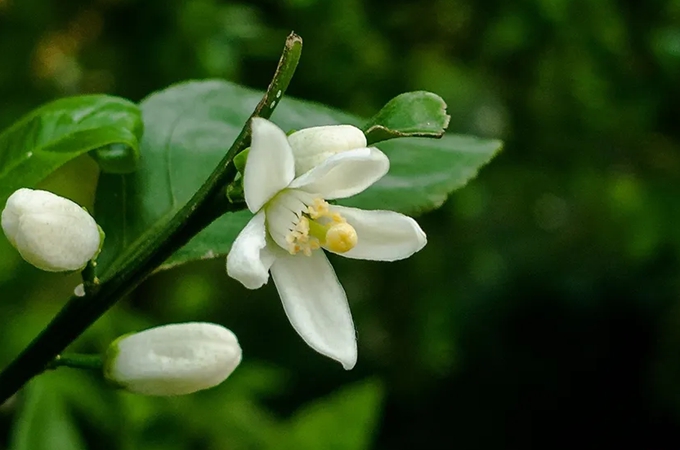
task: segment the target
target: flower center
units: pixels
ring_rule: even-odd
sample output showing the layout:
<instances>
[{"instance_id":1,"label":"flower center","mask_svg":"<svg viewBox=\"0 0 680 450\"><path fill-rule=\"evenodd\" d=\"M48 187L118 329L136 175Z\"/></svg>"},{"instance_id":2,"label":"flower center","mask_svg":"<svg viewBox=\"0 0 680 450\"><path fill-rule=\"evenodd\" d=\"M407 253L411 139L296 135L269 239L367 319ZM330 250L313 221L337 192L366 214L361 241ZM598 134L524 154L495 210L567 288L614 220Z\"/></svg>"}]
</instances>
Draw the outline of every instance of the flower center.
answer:
<instances>
[{"instance_id":1,"label":"flower center","mask_svg":"<svg viewBox=\"0 0 680 450\"><path fill-rule=\"evenodd\" d=\"M285 236L286 249L293 255L300 253L310 257L312 251L324 246L335 253L344 253L355 247L358 239L355 229L338 213L331 212L328 203L319 197L311 199L300 199L303 203L303 207L296 208L294 220Z\"/></svg>"}]
</instances>

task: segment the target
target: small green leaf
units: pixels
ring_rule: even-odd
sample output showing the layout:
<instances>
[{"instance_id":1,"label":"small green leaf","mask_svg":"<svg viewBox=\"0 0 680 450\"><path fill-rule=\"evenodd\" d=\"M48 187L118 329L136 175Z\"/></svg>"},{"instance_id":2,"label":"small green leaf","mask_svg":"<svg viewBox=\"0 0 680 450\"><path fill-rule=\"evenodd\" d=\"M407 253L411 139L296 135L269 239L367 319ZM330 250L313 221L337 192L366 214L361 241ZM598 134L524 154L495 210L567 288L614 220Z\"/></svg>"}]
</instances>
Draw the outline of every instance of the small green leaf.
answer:
<instances>
[{"instance_id":1,"label":"small green leaf","mask_svg":"<svg viewBox=\"0 0 680 450\"><path fill-rule=\"evenodd\" d=\"M12 435L10 450L85 450L85 445L58 390L53 389L52 383L47 379L41 377L33 380L25 390L25 400L15 423Z\"/></svg>"},{"instance_id":2,"label":"small green leaf","mask_svg":"<svg viewBox=\"0 0 680 450\"><path fill-rule=\"evenodd\" d=\"M108 160L113 159L110 145L116 145L114 154L124 155L126 161L138 159L138 142L142 133L141 113L134 103L120 98L103 95L89 95L61 99L47 104L25 116L0 134L0 206L4 204L9 195L20 187L33 187L55 170L73 158L90 151L105 148L96 155L99 159L108 154ZM105 161L102 165L103 170L113 169L114 172L119 172L122 166L121 162L111 163Z\"/></svg>"},{"instance_id":3,"label":"small green leaf","mask_svg":"<svg viewBox=\"0 0 680 450\"><path fill-rule=\"evenodd\" d=\"M415 91L401 94L389 101L363 128L369 145L390 139L402 137L420 137L441 138L449 124L450 116L446 114L446 104L442 98L435 94L424 91Z\"/></svg>"},{"instance_id":4,"label":"small green leaf","mask_svg":"<svg viewBox=\"0 0 680 450\"><path fill-rule=\"evenodd\" d=\"M261 97L262 93L223 81L202 81L183 83L151 95L141 103L145 127L141 150L143 156L138 171L124 176L106 174L101 175L96 195L95 217L108 236L97 264L100 278L106 279L131 260L139 247L169 221L200 187L224 155ZM440 206L451 192L465 185L502 148L499 141L452 135L439 140L425 139L401 139L383 143L378 146L390 157L391 171L377 183L359 196L344 200L343 204L365 208L396 210L405 213L421 213ZM235 237L252 215L248 211L226 214L204 230L169 259L161 268L165 268L195 260L219 257L227 254ZM271 119L285 130L332 124L361 124L362 119L324 106L285 97Z\"/></svg>"},{"instance_id":5,"label":"small green leaf","mask_svg":"<svg viewBox=\"0 0 680 450\"><path fill-rule=\"evenodd\" d=\"M343 389L302 408L290 419L289 426L285 427L279 448L301 450L327 449L342 450L359 450L371 448L371 443L377 428L377 423L380 416L383 391L381 384L375 380L370 380Z\"/></svg>"}]
</instances>

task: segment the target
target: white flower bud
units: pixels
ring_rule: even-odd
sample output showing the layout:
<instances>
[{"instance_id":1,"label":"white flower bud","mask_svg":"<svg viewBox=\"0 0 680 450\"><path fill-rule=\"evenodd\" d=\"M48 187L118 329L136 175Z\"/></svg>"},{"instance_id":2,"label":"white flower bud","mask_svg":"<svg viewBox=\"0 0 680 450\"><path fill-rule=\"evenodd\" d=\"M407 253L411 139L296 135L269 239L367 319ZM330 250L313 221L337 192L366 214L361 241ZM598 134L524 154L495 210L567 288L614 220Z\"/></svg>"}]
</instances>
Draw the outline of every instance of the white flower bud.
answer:
<instances>
[{"instance_id":1,"label":"white flower bud","mask_svg":"<svg viewBox=\"0 0 680 450\"><path fill-rule=\"evenodd\" d=\"M367 142L364 133L359 129L350 125L334 125L308 128L297 131L288 136L288 140L293 150L296 176L300 175L315 167L334 154L358 148L366 148Z\"/></svg>"},{"instance_id":2,"label":"white flower bud","mask_svg":"<svg viewBox=\"0 0 680 450\"><path fill-rule=\"evenodd\" d=\"M102 237L99 228L95 221L82 207L70 200L45 191L22 188L13 193L8 199L1 216L1 223L5 234L10 242L19 252L25 260L40 269L54 272L79 270L99 252Z\"/></svg>"},{"instance_id":3,"label":"white flower bud","mask_svg":"<svg viewBox=\"0 0 680 450\"><path fill-rule=\"evenodd\" d=\"M213 387L221 383L233 372L240 362L242 353L236 336L229 330L219 325L208 323L184 323L165 325L122 337L112 343L107 351L104 363L104 375L111 382L129 391L141 394L161 396L182 395Z\"/></svg>"}]
</instances>

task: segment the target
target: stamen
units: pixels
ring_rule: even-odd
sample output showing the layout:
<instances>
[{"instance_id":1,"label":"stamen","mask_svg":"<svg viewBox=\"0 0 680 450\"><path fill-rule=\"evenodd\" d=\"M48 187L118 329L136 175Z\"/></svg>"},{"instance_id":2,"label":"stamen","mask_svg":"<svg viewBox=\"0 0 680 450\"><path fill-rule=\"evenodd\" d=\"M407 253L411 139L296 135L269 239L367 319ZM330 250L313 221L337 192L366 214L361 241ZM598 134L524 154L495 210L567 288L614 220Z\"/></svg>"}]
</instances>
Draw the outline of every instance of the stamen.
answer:
<instances>
[{"instance_id":1,"label":"stamen","mask_svg":"<svg viewBox=\"0 0 680 450\"><path fill-rule=\"evenodd\" d=\"M295 200L303 202L306 206L301 210L294 226L284 238L289 252L294 255L301 252L306 256L310 256L313 250L316 250L323 246L336 253L345 253L356 246L358 239L356 231L341 214L331 211L328 203L321 198L300 199L287 198L281 199L287 203L284 207L293 208ZM307 203L311 199L311 204Z\"/></svg>"},{"instance_id":2,"label":"stamen","mask_svg":"<svg viewBox=\"0 0 680 450\"><path fill-rule=\"evenodd\" d=\"M312 244L309 234L310 228L310 222L307 217L301 216L295 227L286 237L286 241L289 245L288 246L289 253L294 255L301 251L307 256L311 256Z\"/></svg>"},{"instance_id":3,"label":"stamen","mask_svg":"<svg viewBox=\"0 0 680 450\"><path fill-rule=\"evenodd\" d=\"M322 199L317 197L313 201L313 205L309 205L307 208L307 212L312 219L317 219L329 215L329 206L327 202Z\"/></svg>"}]
</instances>

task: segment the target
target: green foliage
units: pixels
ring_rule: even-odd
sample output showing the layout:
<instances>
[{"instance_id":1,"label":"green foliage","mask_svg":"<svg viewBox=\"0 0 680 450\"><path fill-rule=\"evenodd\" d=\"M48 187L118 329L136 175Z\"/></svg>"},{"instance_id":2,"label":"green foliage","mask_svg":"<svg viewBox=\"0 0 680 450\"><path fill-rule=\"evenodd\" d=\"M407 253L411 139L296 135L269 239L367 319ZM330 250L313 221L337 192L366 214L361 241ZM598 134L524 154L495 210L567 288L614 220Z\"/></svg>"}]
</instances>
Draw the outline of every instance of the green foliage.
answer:
<instances>
[{"instance_id":1,"label":"green foliage","mask_svg":"<svg viewBox=\"0 0 680 450\"><path fill-rule=\"evenodd\" d=\"M358 195L338 202L345 205L368 209L389 209L413 215L418 215L441 206L451 193L464 186L477 175L479 169L491 160L502 148L501 141L457 135L446 135L439 140L409 138L380 143L379 148L390 157L390 172L372 187Z\"/></svg>"},{"instance_id":2,"label":"green foliage","mask_svg":"<svg viewBox=\"0 0 680 450\"><path fill-rule=\"evenodd\" d=\"M344 388L335 393L303 407L292 417L282 433L280 446L275 448L292 450L299 449L312 450L317 449L340 450L362 450L370 447L379 417L383 395L381 383L376 380L369 380L358 384Z\"/></svg>"},{"instance_id":3,"label":"green foliage","mask_svg":"<svg viewBox=\"0 0 680 450\"><path fill-rule=\"evenodd\" d=\"M94 216L108 235L98 262L101 277L106 278L128 261L140 245L180 209L198 189L222 157L261 97L262 93L220 81L206 81L180 84L154 94L141 103L145 119L145 132L141 146L144 158L137 172L124 176L103 175L99 181ZM438 140L396 140L379 146L390 158L391 172L363 194L340 203L366 208L394 210L411 213L421 213L441 205L449 194L475 176L478 169L490 160L500 148L500 142L453 136ZM197 236L166 262L165 268L189 261L217 257L228 253L231 243L250 217L248 212L226 214ZM312 126L342 123L357 124L362 120L330 108L286 97L281 103L272 119L284 129L299 129ZM384 123L404 133L425 129L426 115L432 112L435 122L442 122L443 106L439 97L418 93L415 100L395 101L379 116ZM409 107L413 102L425 104L426 110L415 109L415 117L397 113L397 107Z\"/></svg>"},{"instance_id":4,"label":"green foliage","mask_svg":"<svg viewBox=\"0 0 680 450\"><path fill-rule=\"evenodd\" d=\"M137 106L127 100L103 95L94 95L59 99L28 114L0 134L0 204L4 204L9 195L20 187L33 187L54 171L70 160L86 152L93 151L103 170L110 170L117 173L133 170L139 156L138 141L142 133L141 117Z\"/></svg>"},{"instance_id":5,"label":"green foliage","mask_svg":"<svg viewBox=\"0 0 680 450\"><path fill-rule=\"evenodd\" d=\"M401 137L424 137L437 138L442 137L449 123L450 116L446 114L446 103L438 95L424 91L419 91L400 94L391 100L373 117L363 126L369 145L389 139Z\"/></svg>"},{"instance_id":6,"label":"green foliage","mask_svg":"<svg viewBox=\"0 0 680 450\"><path fill-rule=\"evenodd\" d=\"M441 209L418 218L430 242L416 257L393 265L334 259L333 263L350 299L358 335L360 362L349 374L309 352L287 323L273 287L248 292L224 274L224 260L198 262L156 275L106 316L77 345L81 350L102 349L118 334L162 323L192 319L213 320L233 328L244 348L244 361L262 360L268 364L242 365L222 387L185 399L152 399L116 393L125 410L114 408L115 402L99 400L102 417L129 419L128 425L92 438L90 448L156 448L265 449L281 418L290 416L313 399L369 374L385 383L387 400L374 448L394 450L430 446L464 448L554 448L557 435L562 446L582 446L584 434L598 447L674 448L680 423L680 310L678 299L680 280L680 170L678 1L637 2L528 0L521 2L446 0L396 2L296 0L265 2L130 0L114 2L0 1L0 125L4 127L43 102L75 93L108 92L137 100L178 80L219 77L260 89L267 84L284 36L293 28L305 38L305 52L290 94L369 117L400 91L427 90L442 96L452 117L449 132L505 139L505 151L473 182L450 197ZM5 364L38 333L80 281L77 277L46 275L25 266L5 240L0 238L0 318L0 357ZM79 177L73 163L49 182L52 189L86 195L94 189L93 175ZM13 410L5 407L0 419L7 428ZM128 446L116 442L114 436L130 437Z\"/></svg>"},{"instance_id":7,"label":"green foliage","mask_svg":"<svg viewBox=\"0 0 680 450\"><path fill-rule=\"evenodd\" d=\"M25 397L21 412L17 419L10 449L15 450L85 450L86 446L66 406L61 392L53 389L48 380L39 378L32 381L25 391Z\"/></svg>"},{"instance_id":8,"label":"green foliage","mask_svg":"<svg viewBox=\"0 0 680 450\"><path fill-rule=\"evenodd\" d=\"M190 198L200 187L224 155L261 97L258 93L224 82L200 82L179 85L151 95L141 103L145 124L145 131L141 144L141 151L144 157L137 172L124 176L103 174L99 181L95 203L95 218L108 235L98 262L99 277L107 278L131 257L139 245L166 223ZM226 234L225 240L229 240L229 229L234 237L242 224L231 225L233 220L223 218L217 222L226 224L222 232Z\"/></svg>"},{"instance_id":9,"label":"green foliage","mask_svg":"<svg viewBox=\"0 0 680 450\"><path fill-rule=\"evenodd\" d=\"M97 432L116 435L108 446L136 449L141 448L176 450L199 446L201 442L211 441L212 448L258 448L264 450L315 450L321 448L336 450L359 450L368 448L374 437L375 426L381 414L383 395L382 383L374 379L359 382L303 405L288 419L269 413L262 402L285 387L285 372L267 365L245 362L223 385L194 395L171 398L147 397L104 389L91 375L72 371L49 373L31 382L19 401L19 409L9 450L78 450L89 448L78 429L85 424L96 428ZM155 431L164 426L169 427L161 436Z\"/></svg>"}]
</instances>

